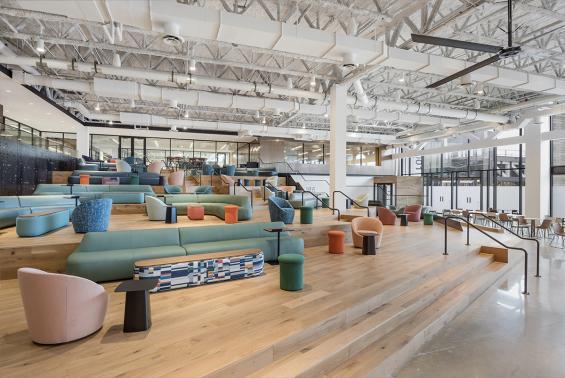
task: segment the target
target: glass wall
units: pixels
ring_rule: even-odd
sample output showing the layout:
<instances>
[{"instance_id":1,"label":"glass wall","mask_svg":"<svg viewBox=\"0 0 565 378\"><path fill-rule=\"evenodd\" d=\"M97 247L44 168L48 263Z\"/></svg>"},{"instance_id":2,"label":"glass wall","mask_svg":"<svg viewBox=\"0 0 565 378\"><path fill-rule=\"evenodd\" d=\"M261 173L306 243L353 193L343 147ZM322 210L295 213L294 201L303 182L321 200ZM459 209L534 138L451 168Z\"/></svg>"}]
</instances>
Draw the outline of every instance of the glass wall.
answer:
<instances>
[{"instance_id":1,"label":"glass wall","mask_svg":"<svg viewBox=\"0 0 565 378\"><path fill-rule=\"evenodd\" d=\"M27 144L32 145L52 151L69 155L76 155L76 133L50 132L42 132L30 126L21 123L6 117L4 117L3 123L0 123L0 136L4 138L9 138Z\"/></svg>"},{"instance_id":2,"label":"glass wall","mask_svg":"<svg viewBox=\"0 0 565 378\"><path fill-rule=\"evenodd\" d=\"M523 145L459 151L429 156L424 156L423 169L425 196L425 203L437 211L448 209L460 208L476 210L483 210L494 209L507 212L522 212L524 204L523 193L525 182L524 171L525 157ZM467 144L469 140L457 140L449 143ZM402 174L414 174L408 168L403 168ZM519 134L519 129L511 131ZM407 166L406 158L402 166ZM515 135L506 135L502 137L509 137Z\"/></svg>"},{"instance_id":3,"label":"glass wall","mask_svg":"<svg viewBox=\"0 0 565 378\"><path fill-rule=\"evenodd\" d=\"M551 155L551 174L550 178L551 182L551 191L550 195L551 207L551 215L557 217L565 218L565 140L555 140L550 143ZM551 130L565 130L565 115L551 116Z\"/></svg>"},{"instance_id":4,"label":"glass wall","mask_svg":"<svg viewBox=\"0 0 565 378\"><path fill-rule=\"evenodd\" d=\"M329 143L313 142L303 142L288 140L284 140L284 155L285 161L291 163L314 164L329 164L330 152L330 147ZM347 143L346 151L347 157L347 165L351 165L376 166L376 146L356 143Z\"/></svg>"},{"instance_id":5,"label":"glass wall","mask_svg":"<svg viewBox=\"0 0 565 378\"><path fill-rule=\"evenodd\" d=\"M125 137L121 136L91 134L90 153L92 158L104 160L113 158L133 156L143 159L148 163L156 161L182 160L192 158L205 158L208 163L221 166L230 165L240 165L259 161L259 144L255 143L223 142L187 139Z\"/></svg>"}]
</instances>

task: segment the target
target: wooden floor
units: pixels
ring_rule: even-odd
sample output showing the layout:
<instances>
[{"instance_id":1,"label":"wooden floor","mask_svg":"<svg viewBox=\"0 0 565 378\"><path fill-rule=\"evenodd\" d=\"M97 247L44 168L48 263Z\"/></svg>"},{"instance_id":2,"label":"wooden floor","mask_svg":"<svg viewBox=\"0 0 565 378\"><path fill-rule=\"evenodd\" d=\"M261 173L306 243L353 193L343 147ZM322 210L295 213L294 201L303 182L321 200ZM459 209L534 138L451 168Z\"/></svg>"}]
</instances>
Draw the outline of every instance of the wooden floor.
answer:
<instances>
[{"instance_id":1,"label":"wooden floor","mask_svg":"<svg viewBox=\"0 0 565 378\"><path fill-rule=\"evenodd\" d=\"M449 230L450 256L442 256L444 229L438 225L428 226L410 223L409 227L385 226L382 246L376 256L363 256L349 245L344 255L329 255L325 246L308 248L305 252L305 289L298 292L286 292L279 289L278 267L266 265L264 275L259 277L167 292L151 294L153 327L147 332L128 334L121 333L124 304L124 293L113 293L116 283L105 284L109 297L109 307L103 328L95 334L79 341L57 346L42 346L31 343L28 334L16 280L0 281L0 377L29 376L140 376L216 377L243 376L262 371L278 359L292 353L304 353L308 344L386 305L394 298L410 290L431 293L433 286L422 286L426 280L437 280L436 286L443 289L434 293L435 297L449 290L446 279L437 276L442 272L449 272L453 285L460 284L465 276L458 264L473 262L468 272L485 266L477 253L481 244L493 245L473 233L473 246L464 246L464 233ZM403 306L417 302L418 292L413 292ZM350 368L359 371L361 365L359 361ZM346 369L336 376L351 376Z\"/></svg>"},{"instance_id":2,"label":"wooden floor","mask_svg":"<svg viewBox=\"0 0 565 378\"><path fill-rule=\"evenodd\" d=\"M78 246L84 235L75 233L70 222L68 226L38 237L22 238L17 235L14 227L0 230L0 280L11 279L15 278L18 267L27 266L54 272L64 272L67 257ZM333 229L347 231L347 241L351 240L349 223L337 221L337 215L332 215L329 209L319 209L314 212L315 223L311 225L300 225L300 212L296 211L293 227L295 236L303 238L306 246L316 246L326 243L326 234L328 230ZM178 215L178 224L167 224L162 221L150 221L146 215L140 214L111 214L109 230L112 231L137 229L193 227L225 224L223 220L216 217L207 215L204 220L189 220L186 215ZM265 222L270 220L267 206L261 203L256 203L252 219L245 222Z\"/></svg>"}]
</instances>

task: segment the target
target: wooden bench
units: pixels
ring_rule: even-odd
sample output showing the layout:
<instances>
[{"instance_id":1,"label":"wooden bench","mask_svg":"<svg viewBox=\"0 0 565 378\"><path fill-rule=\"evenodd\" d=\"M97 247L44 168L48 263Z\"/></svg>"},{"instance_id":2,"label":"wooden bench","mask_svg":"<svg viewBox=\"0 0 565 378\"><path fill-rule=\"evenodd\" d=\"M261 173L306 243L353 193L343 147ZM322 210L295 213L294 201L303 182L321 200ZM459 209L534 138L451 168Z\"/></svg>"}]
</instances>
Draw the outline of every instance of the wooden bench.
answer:
<instances>
[{"instance_id":1,"label":"wooden bench","mask_svg":"<svg viewBox=\"0 0 565 378\"><path fill-rule=\"evenodd\" d=\"M259 249L247 249L230 251L153 259L139 261L134 264L135 277L139 279L158 278L160 283L150 292L166 291L217 282L258 276L263 273L264 257L263 252Z\"/></svg>"}]
</instances>

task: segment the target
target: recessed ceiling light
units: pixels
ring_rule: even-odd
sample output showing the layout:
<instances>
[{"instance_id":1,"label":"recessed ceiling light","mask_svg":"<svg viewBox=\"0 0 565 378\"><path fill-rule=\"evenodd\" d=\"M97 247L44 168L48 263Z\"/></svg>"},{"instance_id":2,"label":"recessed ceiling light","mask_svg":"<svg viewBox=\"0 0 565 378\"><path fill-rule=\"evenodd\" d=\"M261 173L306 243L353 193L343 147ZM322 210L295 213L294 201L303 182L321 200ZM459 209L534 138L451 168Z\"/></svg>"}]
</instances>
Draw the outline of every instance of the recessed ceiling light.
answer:
<instances>
[{"instance_id":1,"label":"recessed ceiling light","mask_svg":"<svg viewBox=\"0 0 565 378\"><path fill-rule=\"evenodd\" d=\"M29 102L29 105L34 105L34 103L33 102Z\"/></svg>"},{"instance_id":2,"label":"recessed ceiling light","mask_svg":"<svg viewBox=\"0 0 565 378\"><path fill-rule=\"evenodd\" d=\"M9 89L6 89L5 91L6 93L10 93L13 92Z\"/></svg>"}]
</instances>

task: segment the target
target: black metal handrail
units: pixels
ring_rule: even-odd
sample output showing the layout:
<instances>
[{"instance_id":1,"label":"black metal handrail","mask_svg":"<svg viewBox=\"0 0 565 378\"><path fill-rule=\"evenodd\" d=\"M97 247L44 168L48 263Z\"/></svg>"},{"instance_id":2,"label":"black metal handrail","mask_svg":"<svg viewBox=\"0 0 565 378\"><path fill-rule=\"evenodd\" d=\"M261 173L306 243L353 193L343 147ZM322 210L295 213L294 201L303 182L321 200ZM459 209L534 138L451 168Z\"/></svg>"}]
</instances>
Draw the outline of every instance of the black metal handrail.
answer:
<instances>
[{"instance_id":1,"label":"black metal handrail","mask_svg":"<svg viewBox=\"0 0 565 378\"><path fill-rule=\"evenodd\" d=\"M322 201L322 199L312 192L310 191L303 191L301 192L302 196L302 205L304 205L304 194L307 193L311 194L317 200L316 203L316 209L317 207L317 201L318 201L322 204L322 208L324 205L324 201ZM328 198L328 203L327 205L330 210L332 210L332 214L337 211L338 215L338 221L339 221L341 217L341 213L339 209L334 208L329 205L329 197L325 197Z\"/></svg>"},{"instance_id":2,"label":"black metal handrail","mask_svg":"<svg viewBox=\"0 0 565 378\"><path fill-rule=\"evenodd\" d=\"M276 193L281 192L283 191L277 188L273 185L265 180L263 180L263 199L265 202L266 198L266 189L268 189L273 192Z\"/></svg>"},{"instance_id":3,"label":"black metal handrail","mask_svg":"<svg viewBox=\"0 0 565 378\"><path fill-rule=\"evenodd\" d=\"M523 248L507 246L506 244L479 228L468 220L462 217L451 215L444 217L444 251L443 255L448 255L447 248L447 237L448 233L447 226L447 221L450 219L457 219L467 223L468 227L470 226L474 228L481 233L502 246L507 249L518 250L524 252L524 290L521 294L528 295L529 293L527 290L528 264L528 252ZM469 245L469 233L467 233L467 245Z\"/></svg>"},{"instance_id":4,"label":"black metal handrail","mask_svg":"<svg viewBox=\"0 0 565 378\"><path fill-rule=\"evenodd\" d=\"M253 206L253 191L249 189L238 180L237 182L234 182L234 196L236 192L236 186L242 187L244 189L248 192L250 193L250 199L252 208Z\"/></svg>"},{"instance_id":5,"label":"black metal handrail","mask_svg":"<svg viewBox=\"0 0 565 378\"><path fill-rule=\"evenodd\" d=\"M334 205L335 207L335 194L337 193L342 195L351 201L351 203L360 208L363 208L367 210L367 217L370 217L370 208L367 206L363 206L361 205L353 199L343 192L339 190L336 190L332 192L332 202Z\"/></svg>"},{"instance_id":6,"label":"black metal handrail","mask_svg":"<svg viewBox=\"0 0 565 378\"><path fill-rule=\"evenodd\" d=\"M285 164L292 172L289 173L294 174L298 174L304 181L315 182L325 182L328 186L329 187L330 185L328 181L323 179L315 180L306 179L301 172L297 169L291 166L288 162L284 161L270 162L264 162L260 157L259 159L260 163L273 165L274 164Z\"/></svg>"},{"instance_id":7,"label":"black metal handrail","mask_svg":"<svg viewBox=\"0 0 565 378\"><path fill-rule=\"evenodd\" d=\"M509 232L515 236L523 240L527 240L536 242L537 247L536 256L536 273L535 277L541 277L540 272L540 244L538 240L534 238L527 238L522 236L510 229L506 227L502 224L490 218L483 214L479 213L472 213L475 215L479 215L483 217L493 223L498 225L499 226L503 229ZM468 219L469 217L470 213L467 217ZM467 228L469 229L469 225Z\"/></svg>"}]
</instances>

